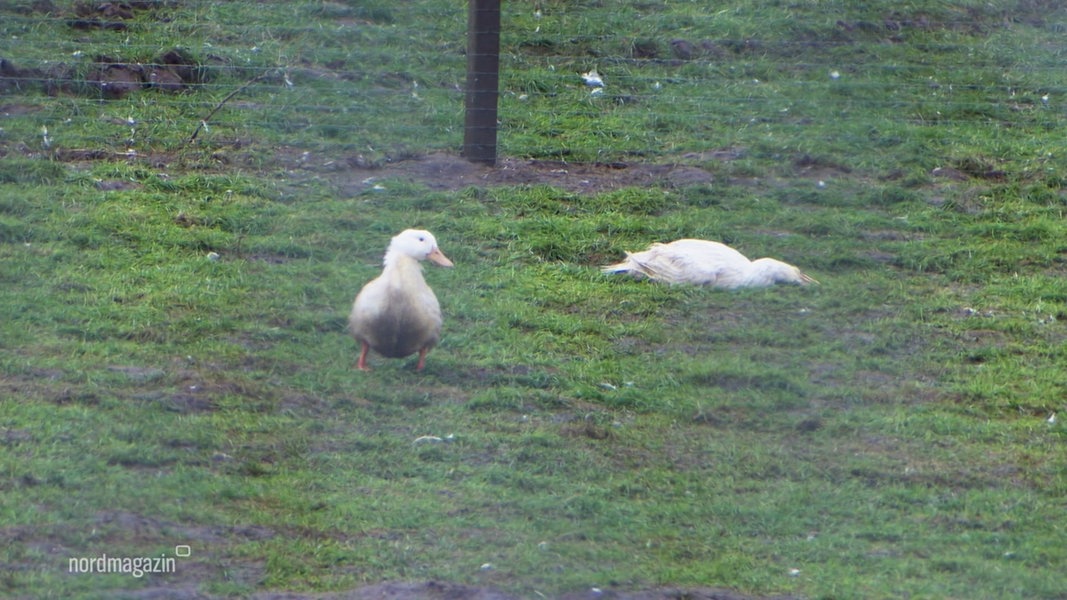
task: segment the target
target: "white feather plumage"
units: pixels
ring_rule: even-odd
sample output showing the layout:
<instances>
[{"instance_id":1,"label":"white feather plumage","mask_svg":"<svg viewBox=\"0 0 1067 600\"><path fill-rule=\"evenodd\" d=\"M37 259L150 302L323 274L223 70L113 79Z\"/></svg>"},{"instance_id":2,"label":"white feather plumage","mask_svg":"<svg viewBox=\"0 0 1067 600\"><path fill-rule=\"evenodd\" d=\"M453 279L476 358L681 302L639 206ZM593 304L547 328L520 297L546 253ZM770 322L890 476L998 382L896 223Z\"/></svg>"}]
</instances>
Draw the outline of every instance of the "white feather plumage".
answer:
<instances>
[{"instance_id":1,"label":"white feather plumage","mask_svg":"<svg viewBox=\"0 0 1067 600\"><path fill-rule=\"evenodd\" d=\"M361 353L357 366L360 370L369 370L365 360L370 349L386 357L400 358L419 352L419 358L416 370L422 370L426 355L439 341L443 315L433 290L426 283L422 274L421 261L428 260L440 266L450 267L454 264L439 250L434 236L426 231L409 229L402 232L392 239L384 258L384 267L380 276L366 284L355 298L349 320L349 330L361 345Z\"/></svg>"},{"instance_id":2,"label":"white feather plumage","mask_svg":"<svg viewBox=\"0 0 1067 600\"><path fill-rule=\"evenodd\" d=\"M746 287L763 287L781 283L805 285L818 282L792 265L770 258L762 258L752 261L736 250L719 242L691 239L683 239L668 243L653 243L646 251L627 253L626 259L619 263L603 267L602 272L610 274L627 274L636 278L644 278L671 284L695 284L730 289Z\"/></svg>"}]
</instances>

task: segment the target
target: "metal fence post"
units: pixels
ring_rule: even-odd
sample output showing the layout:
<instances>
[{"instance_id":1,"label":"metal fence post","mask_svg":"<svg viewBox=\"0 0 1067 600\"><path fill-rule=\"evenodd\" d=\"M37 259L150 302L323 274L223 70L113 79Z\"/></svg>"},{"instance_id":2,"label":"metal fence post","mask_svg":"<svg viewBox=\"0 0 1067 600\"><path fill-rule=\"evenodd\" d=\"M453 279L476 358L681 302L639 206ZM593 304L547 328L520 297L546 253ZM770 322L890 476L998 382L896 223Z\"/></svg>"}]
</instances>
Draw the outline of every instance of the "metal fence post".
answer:
<instances>
[{"instance_id":1,"label":"metal fence post","mask_svg":"<svg viewBox=\"0 0 1067 600\"><path fill-rule=\"evenodd\" d=\"M464 155L469 161L495 165L497 155L497 111L499 76L499 49L501 14L501 0L468 0L467 81L465 115Z\"/></svg>"}]
</instances>

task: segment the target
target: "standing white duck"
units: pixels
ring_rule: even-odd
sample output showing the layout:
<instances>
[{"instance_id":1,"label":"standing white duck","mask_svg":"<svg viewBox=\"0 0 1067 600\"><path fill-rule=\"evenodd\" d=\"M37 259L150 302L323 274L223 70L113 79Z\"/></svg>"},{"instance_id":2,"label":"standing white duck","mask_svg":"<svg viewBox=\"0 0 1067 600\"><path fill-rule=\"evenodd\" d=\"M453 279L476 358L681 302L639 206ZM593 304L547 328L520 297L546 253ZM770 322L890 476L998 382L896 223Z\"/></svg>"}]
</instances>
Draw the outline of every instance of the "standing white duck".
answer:
<instances>
[{"instance_id":1,"label":"standing white duck","mask_svg":"<svg viewBox=\"0 0 1067 600\"><path fill-rule=\"evenodd\" d=\"M429 231L408 229L393 237L384 258L384 267L380 276L366 284L355 298L349 320L349 331L362 346L357 368L366 371L370 370L366 363L368 351L372 349L383 356L391 358L402 358L418 352L419 357L416 370L421 371L425 364L426 354L439 342L442 323L442 316L437 297L423 279L421 261L427 260L444 267L452 267L453 263L438 249L436 239Z\"/></svg>"},{"instance_id":2,"label":"standing white duck","mask_svg":"<svg viewBox=\"0 0 1067 600\"><path fill-rule=\"evenodd\" d=\"M684 239L664 244L655 242L645 251L626 254L626 261L601 268L602 272L613 274L625 273L637 278L644 278L672 284L682 283L706 285L729 289L745 287L763 287L781 283L790 283L804 285L817 282L794 266L771 258L762 258L751 261L735 249L718 242L692 239Z\"/></svg>"}]
</instances>

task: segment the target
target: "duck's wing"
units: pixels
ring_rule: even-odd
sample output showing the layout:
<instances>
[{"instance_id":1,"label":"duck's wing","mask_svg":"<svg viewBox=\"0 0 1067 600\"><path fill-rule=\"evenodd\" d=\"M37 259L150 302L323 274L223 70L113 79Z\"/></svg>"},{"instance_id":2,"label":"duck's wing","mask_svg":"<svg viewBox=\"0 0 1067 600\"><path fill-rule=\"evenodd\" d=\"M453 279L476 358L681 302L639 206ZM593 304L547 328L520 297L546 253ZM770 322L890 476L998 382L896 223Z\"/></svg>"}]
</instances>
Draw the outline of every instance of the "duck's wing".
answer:
<instances>
[{"instance_id":1,"label":"duck's wing","mask_svg":"<svg viewBox=\"0 0 1067 600\"><path fill-rule=\"evenodd\" d=\"M665 250L666 246L662 244L652 245L649 250L628 256L629 261L635 270L652 280L668 283L686 283L689 277L687 270L689 266L684 257Z\"/></svg>"},{"instance_id":2,"label":"duck's wing","mask_svg":"<svg viewBox=\"0 0 1067 600\"><path fill-rule=\"evenodd\" d=\"M371 339L373 332L372 324L380 319L381 313L387 305L386 295L388 284L380 276L364 285L355 298L349 318L349 330L356 338L373 346L375 341Z\"/></svg>"},{"instance_id":3,"label":"duck's wing","mask_svg":"<svg viewBox=\"0 0 1067 600\"><path fill-rule=\"evenodd\" d=\"M700 240L684 239L665 245L660 251L668 255L681 273L681 280L686 283L728 288L736 287L751 267L751 261L737 250L719 242Z\"/></svg>"},{"instance_id":4,"label":"duck's wing","mask_svg":"<svg viewBox=\"0 0 1067 600\"><path fill-rule=\"evenodd\" d=\"M682 283L731 287L742 277L751 262L737 250L718 242L690 239L682 239L667 244L659 243L652 244L645 252L627 253L626 261L602 268L605 273L625 273L667 283Z\"/></svg>"},{"instance_id":5,"label":"duck's wing","mask_svg":"<svg viewBox=\"0 0 1067 600\"><path fill-rule=\"evenodd\" d=\"M662 244L650 248L656 268L672 283L683 283L724 287L732 287L751 262L735 249L717 242L702 240L683 239L667 244Z\"/></svg>"}]
</instances>

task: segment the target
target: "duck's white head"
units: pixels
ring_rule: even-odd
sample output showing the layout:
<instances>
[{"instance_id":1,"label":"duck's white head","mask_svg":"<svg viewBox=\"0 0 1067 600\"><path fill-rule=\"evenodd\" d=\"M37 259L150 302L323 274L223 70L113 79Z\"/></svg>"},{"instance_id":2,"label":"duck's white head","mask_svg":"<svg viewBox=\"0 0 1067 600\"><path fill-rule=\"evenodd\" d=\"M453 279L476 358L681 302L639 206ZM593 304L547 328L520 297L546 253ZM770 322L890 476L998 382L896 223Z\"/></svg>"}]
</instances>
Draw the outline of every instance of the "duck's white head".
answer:
<instances>
[{"instance_id":1,"label":"duck's white head","mask_svg":"<svg viewBox=\"0 0 1067 600\"><path fill-rule=\"evenodd\" d=\"M428 260L440 266L449 267L455 266L439 249L435 238L430 232L423 230L408 229L393 237L386 253L385 262L387 266L397 257L404 256L412 258L418 261Z\"/></svg>"},{"instance_id":2,"label":"duck's white head","mask_svg":"<svg viewBox=\"0 0 1067 600\"><path fill-rule=\"evenodd\" d=\"M769 258L762 258L752 261L749 278L749 286L767 286L782 283L796 284L801 285L818 284L818 281L803 273L799 268L784 262Z\"/></svg>"}]
</instances>

